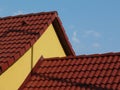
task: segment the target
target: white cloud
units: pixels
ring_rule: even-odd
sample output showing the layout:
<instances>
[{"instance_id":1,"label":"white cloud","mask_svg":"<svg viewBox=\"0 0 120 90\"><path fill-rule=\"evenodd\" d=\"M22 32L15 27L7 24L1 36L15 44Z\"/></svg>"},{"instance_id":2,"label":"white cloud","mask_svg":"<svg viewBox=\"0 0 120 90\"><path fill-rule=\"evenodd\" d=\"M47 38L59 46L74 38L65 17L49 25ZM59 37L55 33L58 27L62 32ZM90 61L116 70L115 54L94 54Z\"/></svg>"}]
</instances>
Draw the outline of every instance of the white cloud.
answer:
<instances>
[{"instance_id":1,"label":"white cloud","mask_svg":"<svg viewBox=\"0 0 120 90\"><path fill-rule=\"evenodd\" d=\"M75 28L75 26L73 25L69 25L69 29L72 30L76 29Z\"/></svg>"},{"instance_id":2,"label":"white cloud","mask_svg":"<svg viewBox=\"0 0 120 90\"><path fill-rule=\"evenodd\" d=\"M14 15L17 15L24 14L24 12L20 10L16 11L18 12L14 12Z\"/></svg>"},{"instance_id":3,"label":"white cloud","mask_svg":"<svg viewBox=\"0 0 120 90\"><path fill-rule=\"evenodd\" d=\"M0 7L0 12L3 11L2 7L1 9Z\"/></svg>"},{"instance_id":4,"label":"white cloud","mask_svg":"<svg viewBox=\"0 0 120 90\"><path fill-rule=\"evenodd\" d=\"M92 36L96 37L100 37L102 35L98 32L93 30L88 30L84 32L84 37Z\"/></svg>"},{"instance_id":5,"label":"white cloud","mask_svg":"<svg viewBox=\"0 0 120 90\"><path fill-rule=\"evenodd\" d=\"M100 46L100 44L98 43L94 43L93 42L92 47L97 48L101 47Z\"/></svg>"},{"instance_id":6,"label":"white cloud","mask_svg":"<svg viewBox=\"0 0 120 90\"><path fill-rule=\"evenodd\" d=\"M72 37L72 41L76 43L80 43L80 41L77 35L77 33L78 32L74 31Z\"/></svg>"},{"instance_id":7,"label":"white cloud","mask_svg":"<svg viewBox=\"0 0 120 90\"><path fill-rule=\"evenodd\" d=\"M6 16L4 12L4 9L0 8L0 16L1 18Z\"/></svg>"}]
</instances>

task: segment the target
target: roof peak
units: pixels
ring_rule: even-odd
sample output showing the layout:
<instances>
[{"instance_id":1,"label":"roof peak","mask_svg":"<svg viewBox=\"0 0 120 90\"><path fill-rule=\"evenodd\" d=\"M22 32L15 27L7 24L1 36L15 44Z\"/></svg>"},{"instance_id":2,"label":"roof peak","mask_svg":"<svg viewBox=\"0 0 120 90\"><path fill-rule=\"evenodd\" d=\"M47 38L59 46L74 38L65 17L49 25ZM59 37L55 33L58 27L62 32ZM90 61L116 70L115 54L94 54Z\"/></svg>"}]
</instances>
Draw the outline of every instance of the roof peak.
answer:
<instances>
[{"instance_id":1,"label":"roof peak","mask_svg":"<svg viewBox=\"0 0 120 90\"><path fill-rule=\"evenodd\" d=\"M49 26L50 25L52 24L60 42L61 46L62 46L64 51L67 56L71 55L75 55L71 45L67 37L64 29L60 20L57 12L56 11L52 11L50 12L46 12L34 13L22 15L13 16L5 17L0 19L0 42L1 40L0 47L0 60L1 58L0 65L0 74L1 74L6 70L20 58L27 50L33 46L33 45L41 36L47 29Z\"/></svg>"},{"instance_id":2,"label":"roof peak","mask_svg":"<svg viewBox=\"0 0 120 90\"><path fill-rule=\"evenodd\" d=\"M58 13L57 11L50 11L48 12L43 12L31 13L23 14L15 15L11 16L13 15L10 16L0 17L0 20L13 18L23 17L28 16L38 15L47 14L51 13L56 14L57 17Z\"/></svg>"}]
</instances>

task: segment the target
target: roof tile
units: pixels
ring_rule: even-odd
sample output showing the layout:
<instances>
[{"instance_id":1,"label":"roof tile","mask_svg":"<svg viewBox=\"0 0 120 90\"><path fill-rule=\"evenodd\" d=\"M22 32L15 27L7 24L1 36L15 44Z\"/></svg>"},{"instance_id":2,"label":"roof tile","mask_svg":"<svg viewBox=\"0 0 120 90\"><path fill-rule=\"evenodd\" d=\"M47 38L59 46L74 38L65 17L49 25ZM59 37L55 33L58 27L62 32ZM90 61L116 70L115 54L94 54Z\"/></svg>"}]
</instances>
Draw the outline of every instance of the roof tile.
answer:
<instances>
[{"instance_id":1,"label":"roof tile","mask_svg":"<svg viewBox=\"0 0 120 90\"><path fill-rule=\"evenodd\" d=\"M102 79L104 78L100 77L99 77L96 83L96 84L100 85L102 83Z\"/></svg>"},{"instance_id":2,"label":"roof tile","mask_svg":"<svg viewBox=\"0 0 120 90\"><path fill-rule=\"evenodd\" d=\"M116 76L116 78L114 80L115 83L119 83L120 85L120 76Z\"/></svg>"},{"instance_id":3,"label":"roof tile","mask_svg":"<svg viewBox=\"0 0 120 90\"><path fill-rule=\"evenodd\" d=\"M93 79L92 77L91 84L93 85L97 82L97 78L95 76Z\"/></svg>"},{"instance_id":4,"label":"roof tile","mask_svg":"<svg viewBox=\"0 0 120 90\"><path fill-rule=\"evenodd\" d=\"M107 83L108 79L108 77L104 77L102 83L105 84Z\"/></svg>"},{"instance_id":5,"label":"roof tile","mask_svg":"<svg viewBox=\"0 0 120 90\"><path fill-rule=\"evenodd\" d=\"M114 77L110 77L108 83L111 84L113 83Z\"/></svg>"}]
</instances>

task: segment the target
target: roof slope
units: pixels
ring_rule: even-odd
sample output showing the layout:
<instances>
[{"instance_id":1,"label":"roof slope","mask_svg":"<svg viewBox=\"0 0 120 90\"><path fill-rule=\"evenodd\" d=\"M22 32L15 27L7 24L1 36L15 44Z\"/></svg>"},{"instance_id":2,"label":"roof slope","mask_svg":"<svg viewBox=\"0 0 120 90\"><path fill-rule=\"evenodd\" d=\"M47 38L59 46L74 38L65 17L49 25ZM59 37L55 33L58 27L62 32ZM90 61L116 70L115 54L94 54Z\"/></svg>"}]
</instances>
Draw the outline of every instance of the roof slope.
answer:
<instances>
[{"instance_id":1,"label":"roof slope","mask_svg":"<svg viewBox=\"0 0 120 90\"><path fill-rule=\"evenodd\" d=\"M42 60L40 59L33 70L23 84L19 89L20 90L59 90L92 90L120 90L120 53L108 53L104 54L87 55L72 57L54 58L51 58Z\"/></svg>"},{"instance_id":2,"label":"roof slope","mask_svg":"<svg viewBox=\"0 0 120 90\"><path fill-rule=\"evenodd\" d=\"M74 52L70 44L66 35L63 27L57 14L58 13L54 11L52 12L47 12L35 13L24 15L12 16L8 17L0 18L0 75L3 72L19 58L30 48L43 33L50 24L53 24L54 28L55 28L56 32L64 50L65 50L66 55L74 55Z\"/></svg>"}]
</instances>

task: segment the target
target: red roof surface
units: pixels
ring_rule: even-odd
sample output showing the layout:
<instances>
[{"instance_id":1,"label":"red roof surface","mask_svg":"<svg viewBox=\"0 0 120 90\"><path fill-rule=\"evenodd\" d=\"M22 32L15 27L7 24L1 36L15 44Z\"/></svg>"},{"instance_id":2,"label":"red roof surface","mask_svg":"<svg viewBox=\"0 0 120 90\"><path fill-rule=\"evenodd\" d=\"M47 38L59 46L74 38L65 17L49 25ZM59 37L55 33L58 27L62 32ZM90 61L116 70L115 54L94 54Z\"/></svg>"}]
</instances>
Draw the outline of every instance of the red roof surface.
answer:
<instances>
[{"instance_id":1,"label":"red roof surface","mask_svg":"<svg viewBox=\"0 0 120 90\"><path fill-rule=\"evenodd\" d=\"M59 58L40 59L38 63L36 65L33 70L29 75L22 85L19 89L20 90L60 90L120 90L120 53L108 53L104 54L100 54L88 55L75 56Z\"/></svg>"},{"instance_id":2,"label":"red roof surface","mask_svg":"<svg viewBox=\"0 0 120 90\"><path fill-rule=\"evenodd\" d=\"M52 12L47 12L35 13L24 15L12 16L1 18L0 19L0 74L2 73L10 66L22 56L36 41L43 33L51 23L52 23L54 27L59 39L66 54L67 55L73 55L75 54L71 46L65 33L64 29L60 20L57 14L58 13L54 11Z\"/></svg>"}]
</instances>

